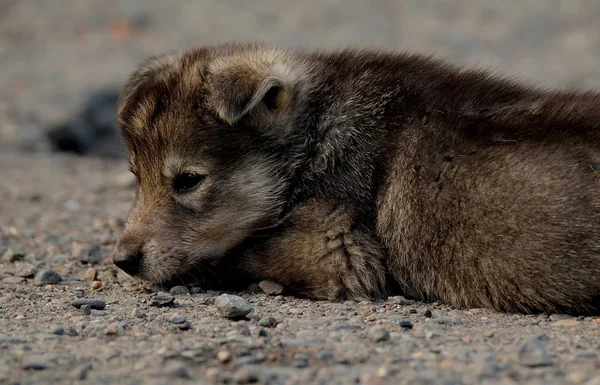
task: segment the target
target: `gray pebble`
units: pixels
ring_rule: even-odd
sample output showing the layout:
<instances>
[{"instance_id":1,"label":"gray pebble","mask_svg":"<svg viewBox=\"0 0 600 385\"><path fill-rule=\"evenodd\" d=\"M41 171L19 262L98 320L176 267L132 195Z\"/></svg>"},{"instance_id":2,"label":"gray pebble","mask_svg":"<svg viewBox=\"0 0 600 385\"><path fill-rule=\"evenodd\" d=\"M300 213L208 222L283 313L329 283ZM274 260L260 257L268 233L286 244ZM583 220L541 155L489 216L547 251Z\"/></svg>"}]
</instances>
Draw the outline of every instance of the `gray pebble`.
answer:
<instances>
[{"instance_id":1,"label":"gray pebble","mask_svg":"<svg viewBox=\"0 0 600 385\"><path fill-rule=\"evenodd\" d=\"M35 276L37 272L37 268L33 265L29 263L23 262L18 262L15 266L15 271L14 275L19 277L26 278L30 278Z\"/></svg>"},{"instance_id":2,"label":"gray pebble","mask_svg":"<svg viewBox=\"0 0 600 385\"><path fill-rule=\"evenodd\" d=\"M388 330L381 326L376 326L371 328L368 332L368 337L371 341L376 343L378 342L385 341L389 340L390 336Z\"/></svg>"},{"instance_id":3,"label":"gray pebble","mask_svg":"<svg viewBox=\"0 0 600 385\"><path fill-rule=\"evenodd\" d=\"M131 316L134 318L144 318L146 317L146 313L141 309L137 307L132 311Z\"/></svg>"},{"instance_id":4,"label":"gray pebble","mask_svg":"<svg viewBox=\"0 0 600 385\"><path fill-rule=\"evenodd\" d=\"M62 278L59 273L53 270L49 269L44 269L39 272L35 277L36 281L37 281L42 284L56 284L62 280Z\"/></svg>"},{"instance_id":5,"label":"gray pebble","mask_svg":"<svg viewBox=\"0 0 600 385\"><path fill-rule=\"evenodd\" d=\"M95 244L95 245L90 246L87 252L83 252L77 259L83 263L90 264L94 264L98 263L104 259L104 254L100 246Z\"/></svg>"},{"instance_id":6,"label":"gray pebble","mask_svg":"<svg viewBox=\"0 0 600 385\"><path fill-rule=\"evenodd\" d=\"M526 340L520 347L518 353L519 362L524 366L533 367L548 366L552 365L552 361L543 344L538 337L534 337Z\"/></svg>"},{"instance_id":7,"label":"gray pebble","mask_svg":"<svg viewBox=\"0 0 600 385\"><path fill-rule=\"evenodd\" d=\"M64 335L66 332L65 328L61 325L58 325L52 328L52 334L59 335Z\"/></svg>"},{"instance_id":8,"label":"gray pebble","mask_svg":"<svg viewBox=\"0 0 600 385\"><path fill-rule=\"evenodd\" d=\"M190 292L193 296L195 294L199 294L203 292L203 289L199 287L192 287L190 288Z\"/></svg>"},{"instance_id":9,"label":"gray pebble","mask_svg":"<svg viewBox=\"0 0 600 385\"><path fill-rule=\"evenodd\" d=\"M252 311L252 306L244 299L240 297L235 295L224 294L216 297L214 304L221 315L226 318L240 318L244 317Z\"/></svg>"},{"instance_id":10,"label":"gray pebble","mask_svg":"<svg viewBox=\"0 0 600 385\"><path fill-rule=\"evenodd\" d=\"M433 322L444 325L461 325L464 323L459 319L451 317L438 317L436 318L430 318L431 322Z\"/></svg>"},{"instance_id":11,"label":"gray pebble","mask_svg":"<svg viewBox=\"0 0 600 385\"><path fill-rule=\"evenodd\" d=\"M6 284L20 284L26 281L26 279L21 277L9 276L4 276L6 277L2 278L2 282Z\"/></svg>"},{"instance_id":12,"label":"gray pebble","mask_svg":"<svg viewBox=\"0 0 600 385\"><path fill-rule=\"evenodd\" d=\"M187 320L185 315L181 315L177 314L178 315L173 315L170 320L173 324L184 324Z\"/></svg>"},{"instance_id":13,"label":"gray pebble","mask_svg":"<svg viewBox=\"0 0 600 385\"><path fill-rule=\"evenodd\" d=\"M323 352L319 352L316 356L317 359L323 361L333 361L334 359L334 355L332 352L328 352L327 351Z\"/></svg>"},{"instance_id":14,"label":"gray pebble","mask_svg":"<svg viewBox=\"0 0 600 385\"><path fill-rule=\"evenodd\" d=\"M184 362L180 361L169 361L165 367L165 373L169 376L179 378L187 379L191 378L188 366Z\"/></svg>"},{"instance_id":15,"label":"gray pebble","mask_svg":"<svg viewBox=\"0 0 600 385\"><path fill-rule=\"evenodd\" d=\"M244 366L239 369L234 373L233 378L234 381L240 384L255 383L260 380L260 368L253 366Z\"/></svg>"},{"instance_id":16,"label":"gray pebble","mask_svg":"<svg viewBox=\"0 0 600 385\"><path fill-rule=\"evenodd\" d=\"M84 364L79 366L72 370L71 375L71 376L77 380L86 380L88 373L92 370L92 366L89 364Z\"/></svg>"},{"instance_id":17,"label":"gray pebble","mask_svg":"<svg viewBox=\"0 0 600 385\"><path fill-rule=\"evenodd\" d=\"M574 318L573 316L565 314L551 314L548 318L552 321L564 320L565 319L570 319Z\"/></svg>"},{"instance_id":18,"label":"gray pebble","mask_svg":"<svg viewBox=\"0 0 600 385\"><path fill-rule=\"evenodd\" d=\"M80 309L82 313L82 314L87 316L91 315L92 311L91 306L89 304L85 304L81 306Z\"/></svg>"},{"instance_id":19,"label":"gray pebble","mask_svg":"<svg viewBox=\"0 0 600 385\"><path fill-rule=\"evenodd\" d=\"M389 303L402 305L410 305L416 303L414 302L416 301L407 299L403 296L391 296L387 298L387 300Z\"/></svg>"},{"instance_id":20,"label":"gray pebble","mask_svg":"<svg viewBox=\"0 0 600 385\"><path fill-rule=\"evenodd\" d=\"M188 323L187 321L183 323L177 325L178 329L183 330L187 330L191 329L191 325L189 321Z\"/></svg>"},{"instance_id":21,"label":"gray pebble","mask_svg":"<svg viewBox=\"0 0 600 385\"><path fill-rule=\"evenodd\" d=\"M306 368L308 365L308 356L304 354L297 354L295 357L295 367L300 368Z\"/></svg>"},{"instance_id":22,"label":"gray pebble","mask_svg":"<svg viewBox=\"0 0 600 385\"><path fill-rule=\"evenodd\" d=\"M257 293L261 291L259 286L258 283L254 282L249 285L246 290L247 291L251 293Z\"/></svg>"},{"instance_id":23,"label":"gray pebble","mask_svg":"<svg viewBox=\"0 0 600 385\"><path fill-rule=\"evenodd\" d=\"M22 261L25 257L25 255L21 253L14 253L10 248L3 252L1 257L0 258L2 262L12 263L18 261Z\"/></svg>"},{"instance_id":24,"label":"gray pebble","mask_svg":"<svg viewBox=\"0 0 600 385\"><path fill-rule=\"evenodd\" d=\"M409 321L408 320L404 320L399 323L400 327L408 329L412 329L413 328L413 324Z\"/></svg>"},{"instance_id":25,"label":"gray pebble","mask_svg":"<svg viewBox=\"0 0 600 385\"><path fill-rule=\"evenodd\" d=\"M267 280L262 280L258 285L262 291L266 294L271 295L278 295L282 294L284 289L283 286L275 282Z\"/></svg>"},{"instance_id":26,"label":"gray pebble","mask_svg":"<svg viewBox=\"0 0 600 385\"><path fill-rule=\"evenodd\" d=\"M101 310L105 309L106 305L106 302L102 300L93 298L88 298L90 299L78 299L74 300L70 303L73 307L79 308L84 305L89 305L91 309Z\"/></svg>"},{"instance_id":27,"label":"gray pebble","mask_svg":"<svg viewBox=\"0 0 600 385\"><path fill-rule=\"evenodd\" d=\"M180 285L172 287L169 291L169 293L173 295L189 295L190 293L190 291L186 286Z\"/></svg>"},{"instance_id":28,"label":"gray pebble","mask_svg":"<svg viewBox=\"0 0 600 385\"><path fill-rule=\"evenodd\" d=\"M46 361L43 357L39 356L28 356L30 357L26 357L23 361L23 369L28 370L44 370L48 368L49 367Z\"/></svg>"},{"instance_id":29,"label":"gray pebble","mask_svg":"<svg viewBox=\"0 0 600 385\"><path fill-rule=\"evenodd\" d=\"M268 337L268 333L266 329L262 328L260 328L258 332L258 336L261 337Z\"/></svg>"},{"instance_id":30,"label":"gray pebble","mask_svg":"<svg viewBox=\"0 0 600 385\"><path fill-rule=\"evenodd\" d=\"M174 300L175 300L174 296L168 293L164 292L160 292L150 298L150 305L153 306L162 307L167 306L171 306L174 304Z\"/></svg>"},{"instance_id":31,"label":"gray pebble","mask_svg":"<svg viewBox=\"0 0 600 385\"><path fill-rule=\"evenodd\" d=\"M268 327L274 327L278 324L277 320L274 317L268 316L260 319L259 318L258 324L259 326Z\"/></svg>"}]
</instances>

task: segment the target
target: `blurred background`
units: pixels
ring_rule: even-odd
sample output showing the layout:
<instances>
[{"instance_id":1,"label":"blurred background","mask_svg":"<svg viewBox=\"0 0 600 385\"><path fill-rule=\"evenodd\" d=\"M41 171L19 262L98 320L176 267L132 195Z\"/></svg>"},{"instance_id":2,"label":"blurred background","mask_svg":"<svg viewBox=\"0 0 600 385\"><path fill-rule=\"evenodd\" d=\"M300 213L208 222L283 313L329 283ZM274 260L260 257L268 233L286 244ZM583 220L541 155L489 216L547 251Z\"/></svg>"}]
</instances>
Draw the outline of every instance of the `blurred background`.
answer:
<instances>
[{"instance_id":1,"label":"blurred background","mask_svg":"<svg viewBox=\"0 0 600 385\"><path fill-rule=\"evenodd\" d=\"M127 0L0 0L0 150L51 151L58 149L98 155L121 155L122 150L114 134L114 108L120 87L139 63L147 56L208 43L231 41L262 41L321 48L335 48L349 45L423 51L447 58L459 64L486 67L549 86L598 88L600 84L600 1L596 0L374 0L315 0L293 1L258 0Z\"/></svg>"}]
</instances>

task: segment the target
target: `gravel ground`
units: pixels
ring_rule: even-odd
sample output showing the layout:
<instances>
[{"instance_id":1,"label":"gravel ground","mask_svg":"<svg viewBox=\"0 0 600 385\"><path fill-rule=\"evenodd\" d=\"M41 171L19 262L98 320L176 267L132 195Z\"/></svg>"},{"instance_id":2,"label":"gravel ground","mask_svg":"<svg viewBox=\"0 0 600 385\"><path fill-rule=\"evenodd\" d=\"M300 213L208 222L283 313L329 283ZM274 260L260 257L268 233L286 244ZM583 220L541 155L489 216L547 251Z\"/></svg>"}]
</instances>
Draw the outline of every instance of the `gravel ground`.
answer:
<instances>
[{"instance_id":1,"label":"gravel ground","mask_svg":"<svg viewBox=\"0 0 600 385\"><path fill-rule=\"evenodd\" d=\"M561 2L550 0L517 1L465 0L406 1L314 0L301 2L251 1L116 1L102 0L20 1L0 0L0 261L0 384L95 384L263 383L276 384L600 384L600 319L549 315L511 315L481 309L457 310L436 303L425 304L394 296L381 303L317 302L279 295L277 286L264 282L241 293L222 293L193 288L156 288L140 283L115 270L108 257L134 197L132 180L120 155L122 148L111 136L115 93L136 64L148 55L199 44L230 40L262 40L329 48L353 44L424 50L469 65L483 65L549 85L597 88L600 84L600 3L594 0ZM65 125L80 133L79 139L92 154L82 157L53 151L46 134L50 129Z\"/></svg>"}]
</instances>

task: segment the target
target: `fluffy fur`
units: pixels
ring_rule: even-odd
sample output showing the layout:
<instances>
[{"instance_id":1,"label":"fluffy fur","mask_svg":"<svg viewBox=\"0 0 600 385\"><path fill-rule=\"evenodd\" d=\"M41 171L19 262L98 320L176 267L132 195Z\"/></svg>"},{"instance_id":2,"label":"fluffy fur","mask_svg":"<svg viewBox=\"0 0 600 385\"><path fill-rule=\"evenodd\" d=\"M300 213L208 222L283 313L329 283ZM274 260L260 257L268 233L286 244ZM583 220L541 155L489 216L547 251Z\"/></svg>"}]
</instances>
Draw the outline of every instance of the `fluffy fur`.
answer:
<instances>
[{"instance_id":1,"label":"fluffy fur","mask_svg":"<svg viewBox=\"0 0 600 385\"><path fill-rule=\"evenodd\" d=\"M134 74L122 94L119 107L119 123L130 154L131 169L138 176L138 195L115 253L115 260L134 253L142 257L138 277L156 282L180 279L238 281L244 276L273 279L299 295L325 299L372 299L396 292L425 300L438 300L460 307L487 307L510 312L544 312L597 313L600 307L600 95L592 92L556 91L532 87L478 70L465 70L423 55L348 49L335 52L313 52L258 45L233 44L199 48L191 51L150 59ZM173 178L188 170L207 176L198 188L184 193L173 191Z\"/></svg>"}]
</instances>

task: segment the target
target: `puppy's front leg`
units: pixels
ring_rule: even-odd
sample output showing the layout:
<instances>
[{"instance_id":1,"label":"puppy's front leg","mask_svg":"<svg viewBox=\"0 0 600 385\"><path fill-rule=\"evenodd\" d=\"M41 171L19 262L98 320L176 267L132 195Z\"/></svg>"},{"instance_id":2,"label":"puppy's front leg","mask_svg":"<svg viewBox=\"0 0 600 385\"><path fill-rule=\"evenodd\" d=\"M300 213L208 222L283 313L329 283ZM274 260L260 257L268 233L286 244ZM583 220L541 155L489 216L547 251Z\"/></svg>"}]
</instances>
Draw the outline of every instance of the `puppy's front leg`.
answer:
<instances>
[{"instance_id":1,"label":"puppy's front leg","mask_svg":"<svg viewBox=\"0 0 600 385\"><path fill-rule=\"evenodd\" d=\"M366 231L355 227L351 211L341 206L319 202L302 205L291 213L277 233L260 246L248 251L243 259L242 267L256 277L270 279L279 283L295 293L317 299L326 299L330 300L347 299L362 300L383 297L385 290L386 271L384 264L384 250L381 244Z\"/></svg>"}]
</instances>

